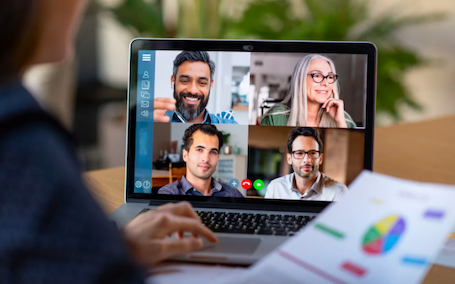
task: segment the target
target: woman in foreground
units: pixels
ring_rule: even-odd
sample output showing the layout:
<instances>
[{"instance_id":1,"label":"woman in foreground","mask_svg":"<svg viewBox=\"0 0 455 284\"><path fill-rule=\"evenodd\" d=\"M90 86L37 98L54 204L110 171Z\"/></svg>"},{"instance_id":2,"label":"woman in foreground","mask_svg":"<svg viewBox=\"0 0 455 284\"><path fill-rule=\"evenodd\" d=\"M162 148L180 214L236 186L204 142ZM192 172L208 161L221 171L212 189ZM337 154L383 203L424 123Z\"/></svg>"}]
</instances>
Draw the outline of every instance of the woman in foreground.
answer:
<instances>
[{"instance_id":1,"label":"woman in foreground","mask_svg":"<svg viewBox=\"0 0 455 284\"><path fill-rule=\"evenodd\" d=\"M82 183L80 167L72 145L71 135L56 121L42 109L21 83L22 76L27 69L36 64L57 62L70 55L79 20L86 6L86 0L16 0L0 2L1 45L0 52L0 283L143 283L146 270L158 262L172 256L197 250L202 246L200 236L215 243L216 237L201 222L188 203L168 204L148 213L140 215L119 232L114 224L108 220ZM176 233L181 237L183 232L191 232L193 237L176 239L171 241L163 239L168 235Z\"/></svg>"}]
</instances>

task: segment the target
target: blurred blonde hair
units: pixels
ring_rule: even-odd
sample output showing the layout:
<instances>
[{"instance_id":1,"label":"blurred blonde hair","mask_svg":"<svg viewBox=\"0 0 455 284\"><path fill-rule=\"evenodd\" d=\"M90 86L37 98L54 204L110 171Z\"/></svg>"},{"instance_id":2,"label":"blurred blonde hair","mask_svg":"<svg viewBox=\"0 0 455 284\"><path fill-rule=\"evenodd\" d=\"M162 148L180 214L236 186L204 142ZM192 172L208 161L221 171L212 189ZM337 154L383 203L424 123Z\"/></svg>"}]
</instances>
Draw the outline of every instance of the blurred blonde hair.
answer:
<instances>
[{"instance_id":1,"label":"blurred blonde hair","mask_svg":"<svg viewBox=\"0 0 455 284\"><path fill-rule=\"evenodd\" d=\"M287 106L287 110L281 112L277 112L269 115L284 114L289 114L289 118L287 124L289 126L307 126L307 113L308 109L307 100L307 77L310 64L313 59L320 58L328 62L334 74L336 74L335 66L332 60L327 57L317 54L309 54L299 60L294 69L291 79L289 91L285 99L280 103ZM319 127L337 127L336 123L324 109L320 108L318 115ZM339 98L340 88L339 83L337 80L333 85L333 90L330 97L338 99Z\"/></svg>"}]
</instances>

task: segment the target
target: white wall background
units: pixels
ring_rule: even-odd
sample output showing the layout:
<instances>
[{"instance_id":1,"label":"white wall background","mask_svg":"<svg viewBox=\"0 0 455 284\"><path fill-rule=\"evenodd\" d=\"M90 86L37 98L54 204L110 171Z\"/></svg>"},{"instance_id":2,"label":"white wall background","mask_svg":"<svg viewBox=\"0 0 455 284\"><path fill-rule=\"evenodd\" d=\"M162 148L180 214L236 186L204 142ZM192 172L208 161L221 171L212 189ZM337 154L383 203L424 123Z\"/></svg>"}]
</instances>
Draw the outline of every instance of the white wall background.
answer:
<instances>
[{"instance_id":1,"label":"white wall background","mask_svg":"<svg viewBox=\"0 0 455 284\"><path fill-rule=\"evenodd\" d=\"M399 14L410 15L417 15L438 12L446 13L447 18L439 22L421 25L403 30L396 35L398 39L407 46L415 50L420 54L432 60L431 64L410 71L405 77L405 84L409 89L414 99L422 105L424 109L421 113L408 108L402 108L404 122L412 122L436 118L455 114L455 0L438 0L434 1L418 0L384 0L382 1L372 1L372 14L375 15L383 12L398 4L401 9L397 9ZM394 122L387 118L379 115L378 122L382 124L392 124Z\"/></svg>"},{"instance_id":2,"label":"white wall background","mask_svg":"<svg viewBox=\"0 0 455 284\"><path fill-rule=\"evenodd\" d=\"M127 88L128 81L129 49L130 42L135 37L133 33L126 29L117 22L111 14L107 13L99 13L98 48L98 57L99 59L98 66L99 77L102 82L108 85L119 88Z\"/></svg>"}]
</instances>

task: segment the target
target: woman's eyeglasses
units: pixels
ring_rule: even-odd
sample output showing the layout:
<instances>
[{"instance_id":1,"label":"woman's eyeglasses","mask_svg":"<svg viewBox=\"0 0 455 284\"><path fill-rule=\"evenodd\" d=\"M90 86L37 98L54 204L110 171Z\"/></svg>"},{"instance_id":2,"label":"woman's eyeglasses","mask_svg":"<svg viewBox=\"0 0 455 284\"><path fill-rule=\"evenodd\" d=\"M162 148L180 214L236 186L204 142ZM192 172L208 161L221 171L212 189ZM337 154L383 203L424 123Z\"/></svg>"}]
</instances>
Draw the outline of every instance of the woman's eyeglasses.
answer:
<instances>
[{"instance_id":1,"label":"woman's eyeglasses","mask_svg":"<svg viewBox=\"0 0 455 284\"><path fill-rule=\"evenodd\" d=\"M322 75L324 74L318 73L309 73L311 74L307 74L312 77L312 78L315 83L320 83L325 79L327 79L327 82L330 84L332 84L337 80L338 76L339 75L331 74L330 74L326 76Z\"/></svg>"}]
</instances>

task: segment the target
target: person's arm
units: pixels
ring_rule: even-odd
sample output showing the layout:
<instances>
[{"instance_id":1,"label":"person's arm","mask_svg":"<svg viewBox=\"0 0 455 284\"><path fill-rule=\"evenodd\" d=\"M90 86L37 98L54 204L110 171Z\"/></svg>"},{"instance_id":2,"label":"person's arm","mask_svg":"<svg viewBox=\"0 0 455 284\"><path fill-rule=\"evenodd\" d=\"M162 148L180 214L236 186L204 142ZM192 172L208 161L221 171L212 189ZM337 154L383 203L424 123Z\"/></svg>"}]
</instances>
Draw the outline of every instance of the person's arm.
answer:
<instances>
[{"instance_id":1,"label":"person's arm","mask_svg":"<svg viewBox=\"0 0 455 284\"><path fill-rule=\"evenodd\" d=\"M139 215L123 228L122 232L133 256L144 268L149 268L161 261L171 257L195 251L202 247L201 236L211 242L217 242L215 235L207 228L203 226L200 219L188 202L181 202L177 204L169 203L151 211ZM177 234L175 239L164 239L173 234ZM184 237L184 232L191 233L191 237Z\"/></svg>"},{"instance_id":2,"label":"person's arm","mask_svg":"<svg viewBox=\"0 0 455 284\"><path fill-rule=\"evenodd\" d=\"M344 101L340 99L330 98L320 107L325 110L324 111L328 113L333 120L335 121L338 128L348 128L348 127L345 116L344 105Z\"/></svg>"},{"instance_id":3,"label":"person's arm","mask_svg":"<svg viewBox=\"0 0 455 284\"><path fill-rule=\"evenodd\" d=\"M144 283L144 273L131 256L115 225L107 219L82 182L78 165L70 146L65 145L60 136L48 125L37 124L15 131L14 135L3 137L0 143L0 187L0 249L1 253L0 270L0 279L6 280L10 283Z\"/></svg>"},{"instance_id":4,"label":"person's arm","mask_svg":"<svg viewBox=\"0 0 455 284\"><path fill-rule=\"evenodd\" d=\"M170 256L196 250L200 247L199 235L214 243L216 237L204 226L187 202L179 205L170 204L148 213L141 214L123 229L123 238L115 225L107 219L82 182L78 165L71 148L63 143L46 125L43 129L25 128L11 140L5 139L0 140L0 183L3 187L0 191L0 251L4 252L0 266L0 280L8 276L10 283L143 283L145 275L140 265L146 269L157 262ZM177 233L177 240L169 241L164 239L167 235ZM182 239L182 232L190 232L194 237ZM33 141L33 143L23 143L23 141Z\"/></svg>"}]
</instances>

